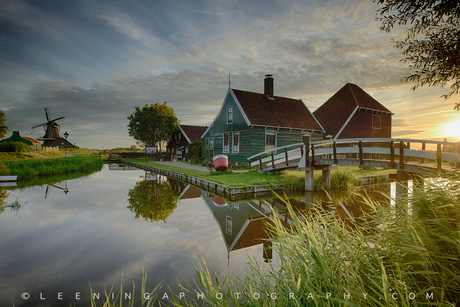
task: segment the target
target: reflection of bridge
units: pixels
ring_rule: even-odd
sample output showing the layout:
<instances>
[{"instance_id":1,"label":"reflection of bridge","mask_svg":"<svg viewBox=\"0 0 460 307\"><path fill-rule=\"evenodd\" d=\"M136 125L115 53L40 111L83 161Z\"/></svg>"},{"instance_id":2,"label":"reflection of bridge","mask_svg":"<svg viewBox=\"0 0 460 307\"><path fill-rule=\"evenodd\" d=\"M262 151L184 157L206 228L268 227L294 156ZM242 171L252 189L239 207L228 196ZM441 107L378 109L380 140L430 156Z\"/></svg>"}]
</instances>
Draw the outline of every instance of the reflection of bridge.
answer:
<instances>
[{"instance_id":1,"label":"reflection of bridge","mask_svg":"<svg viewBox=\"0 0 460 307\"><path fill-rule=\"evenodd\" d=\"M381 138L330 140L311 142L309 135L304 135L304 142L277 148L263 152L248 158L249 167L258 166L261 172L277 171L292 168L306 172L306 190L313 190L313 170L322 170L326 187L330 187L330 170L333 165L354 165L366 167L377 167L398 169L398 171L426 176L439 176L458 171L460 167L460 143L407 139L386 139Z\"/></svg>"}]
</instances>

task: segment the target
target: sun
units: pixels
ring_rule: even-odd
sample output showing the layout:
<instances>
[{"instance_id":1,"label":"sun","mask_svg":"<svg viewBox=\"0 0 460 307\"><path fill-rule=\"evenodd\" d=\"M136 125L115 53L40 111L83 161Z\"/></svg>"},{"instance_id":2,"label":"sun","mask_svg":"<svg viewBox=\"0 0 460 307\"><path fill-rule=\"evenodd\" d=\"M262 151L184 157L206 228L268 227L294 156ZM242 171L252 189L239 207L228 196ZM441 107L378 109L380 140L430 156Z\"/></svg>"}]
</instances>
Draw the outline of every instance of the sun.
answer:
<instances>
[{"instance_id":1,"label":"sun","mask_svg":"<svg viewBox=\"0 0 460 307\"><path fill-rule=\"evenodd\" d=\"M442 131L444 136L449 138L453 138L452 142L453 141L459 141L460 139L460 115L456 115L455 118L450 121L446 123L442 126Z\"/></svg>"}]
</instances>

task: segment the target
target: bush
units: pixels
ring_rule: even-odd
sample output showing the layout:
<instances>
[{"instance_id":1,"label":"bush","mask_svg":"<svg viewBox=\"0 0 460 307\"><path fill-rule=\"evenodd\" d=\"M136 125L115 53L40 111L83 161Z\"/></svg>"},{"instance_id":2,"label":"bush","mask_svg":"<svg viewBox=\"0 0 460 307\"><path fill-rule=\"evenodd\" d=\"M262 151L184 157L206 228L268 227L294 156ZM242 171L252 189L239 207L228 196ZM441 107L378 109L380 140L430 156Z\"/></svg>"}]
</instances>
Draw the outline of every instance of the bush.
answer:
<instances>
[{"instance_id":1,"label":"bush","mask_svg":"<svg viewBox=\"0 0 460 307\"><path fill-rule=\"evenodd\" d=\"M0 152L26 152L33 151L32 146L26 144L21 142L6 142L8 143L3 142L1 143L0 144Z\"/></svg>"}]
</instances>

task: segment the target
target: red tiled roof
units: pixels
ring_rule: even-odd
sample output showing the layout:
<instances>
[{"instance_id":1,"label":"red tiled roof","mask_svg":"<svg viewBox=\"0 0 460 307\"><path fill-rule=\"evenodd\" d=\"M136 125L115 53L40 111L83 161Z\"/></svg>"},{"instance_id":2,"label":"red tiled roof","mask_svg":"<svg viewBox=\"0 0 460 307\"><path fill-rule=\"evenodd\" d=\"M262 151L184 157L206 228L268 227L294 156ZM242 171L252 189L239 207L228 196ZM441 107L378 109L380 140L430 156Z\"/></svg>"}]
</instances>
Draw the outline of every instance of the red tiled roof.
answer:
<instances>
[{"instance_id":1,"label":"red tiled roof","mask_svg":"<svg viewBox=\"0 0 460 307\"><path fill-rule=\"evenodd\" d=\"M41 144L40 142L33 138L29 137L22 136L22 138L26 139L30 141L34 144Z\"/></svg>"},{"instance_id":2,"label":"red tiled roof","mask_svg":"<svg viewBox=\"0 0 460 307\"><path fill-rule=\"evenodd\" d=\"M201 137L205 132L207 128L208 127L202 126L182 125L180 125L181 128L186 135L192 143L193 142L201 139Z\"/></svg>"},{"instance_id":3,"label":"red tiled roof","mask_svg":"<svg viewBox=\"0 0 460 307\"><path fill-rule=\"evenodd\" d=\"M392 113L389 110L355 84L348 83L343 87L316 110L313 113L316 118L321 124L326 131L326 135L331 135L335 137L357 106L359 107L378 111Z\"/></svg>"},{"instance_id":4,"label":"red tiled roof","mask_svg":"<svg viewBox=\"0 0 460 307\"><path fill-rule=\"evenodd\" d=\"M322 129L310 112L301 100L275 96L274 99L269 99L267 95L239 90L233 89L232 90L245 113L250 123L254 125L280 127L313 130L317 130L321 131Z\"/></svg>"}]
</instances>

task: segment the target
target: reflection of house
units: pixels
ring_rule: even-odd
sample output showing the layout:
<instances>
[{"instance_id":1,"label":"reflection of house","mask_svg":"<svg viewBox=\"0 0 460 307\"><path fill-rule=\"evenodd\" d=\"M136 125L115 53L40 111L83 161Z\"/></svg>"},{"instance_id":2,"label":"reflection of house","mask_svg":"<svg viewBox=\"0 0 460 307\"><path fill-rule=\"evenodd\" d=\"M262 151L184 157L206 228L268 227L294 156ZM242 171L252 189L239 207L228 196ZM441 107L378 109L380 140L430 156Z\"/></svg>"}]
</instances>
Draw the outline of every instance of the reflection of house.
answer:
<instances>
[{"instance_id":1,"label":"reflection of house","mask_svg":"<svg viewBox=\"0 0 460 307\"><path fill-rule=\"evenodd\" d=\"M391 138L391 131L392 117L393 113L355 84L348 83L343 87L314 112L314 115L321 124L325 131L324 137L330 135L334 139L363 138Z\"/></svg>"},{"instance_id":2,"label":"reflection of house","mask_svg":"<svg viewBox=\"0 0 460 307\"><path fill-rule=\"evenodd\" d=\"M229 252L260 244L264 244L264 258L268 263L272 258L270 243L265 240L269 238L267 225L270 221L269 218L273 212L267 202L256 200L237 202L228 202L222 198L210 195L203 191L202 198L212 213L221 230L222 235L228 251ZM271 205L276 207L278 214L282 214L286 213L286 207L280 205L279 203L271 201Z\"/></svg>"},{"instance_id":3,"label":"reflection of house","mask_svg":"<svg viewBox=\"0 0 460 307\"><path fill-rule=\"evenodd\" d=\"M224 154L228 156L230 162L247 162L247 158L253 155L269 149L301 142L302 133L312 133L312 140L322 139L322 127L302 101L303 100L274 96L274 80L271 75L266 75L264 82L264 93L255 93L229 88L221 108L211 125L202 136L202 151L204 156L213 156L219 154Z\"/></svg>"},{"instance_id":4,"label":"reflection of house","mask_svg":"<svg viewBox=\"0 0 460 307\"><path fill-rule=\"evenodd\" d=\"M188 160L188 155L189 145L194 142L201 139L201 135L205 132L207 127L203 126L179 125L178 131L168 143L167 148L168 159L175 158L182 160Z\"/></svg>"}]
</instances>

